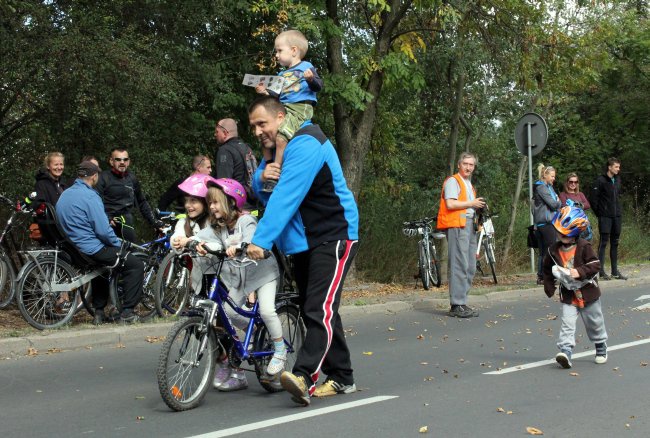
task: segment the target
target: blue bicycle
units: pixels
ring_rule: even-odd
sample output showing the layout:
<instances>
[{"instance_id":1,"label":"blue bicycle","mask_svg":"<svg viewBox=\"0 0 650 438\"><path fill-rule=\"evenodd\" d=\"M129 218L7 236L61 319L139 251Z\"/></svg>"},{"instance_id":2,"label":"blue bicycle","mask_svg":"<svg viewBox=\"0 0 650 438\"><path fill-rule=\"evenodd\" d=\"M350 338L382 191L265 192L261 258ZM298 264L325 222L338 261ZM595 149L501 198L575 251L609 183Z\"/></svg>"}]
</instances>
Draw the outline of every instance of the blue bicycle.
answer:
<instances>
[{"instance_id":1,"label":"blue bicycle","mask_svg":"<svg viewBox=\"0 0 650 438\"><path fill-rule=\"evenodd\" d=\"M199 405L210 387L214 376L216 359L225 351L232 366L240 367L244 361L253 366L258 380L263 388L269 392L281 392L278 376L266 375L266 368L274 352L273 342L259 313L257 301L250 311L235 305L219 277L226 255L225 251L213 251L208 249L209 253L216 256L215 273L211 275L207 296L198 294L191 297L188 312L170 330L162 347L157 371L158 387L163 400L172 410L179 411L193 409ZM297 353L304 341L306 330L296 300L297 294L279 293L276 297L276 311L282 325L284 341L288 352L286 369L292 369ZM225 311L225 305L230 306L237 313L249 319L243 340L240 339ZM231 346L227 351L224 345Z\"/></svg>"}]
</instances>

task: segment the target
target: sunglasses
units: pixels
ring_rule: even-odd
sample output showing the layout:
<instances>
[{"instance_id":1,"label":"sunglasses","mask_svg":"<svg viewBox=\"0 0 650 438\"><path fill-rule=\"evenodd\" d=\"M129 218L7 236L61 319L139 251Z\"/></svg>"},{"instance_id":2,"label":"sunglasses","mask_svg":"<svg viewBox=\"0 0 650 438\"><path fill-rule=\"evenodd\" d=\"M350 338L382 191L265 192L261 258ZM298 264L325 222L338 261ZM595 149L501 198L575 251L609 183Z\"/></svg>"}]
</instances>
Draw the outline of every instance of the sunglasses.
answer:
<instances>
[{"instance_id":1,"label":"sunglasses","mask_svg":"<svg viewBox=\"0 0 650 438\"><path fill-rule=\"evenodd\" d=\"M128 158L113 158L114 161L119 162L126 162L130 161L130 158L126 157Z\"/></svg>"},{"instance_id":2,"label":"sunglasses","mask_svg":"<svg viewBox=\"0 0 650 438\"><path fill-rule=\"evenodd\" d=\"M579 182L576 180L569 180L568 183L571 184L576 184Z\"/></svg>"}]
</instances>

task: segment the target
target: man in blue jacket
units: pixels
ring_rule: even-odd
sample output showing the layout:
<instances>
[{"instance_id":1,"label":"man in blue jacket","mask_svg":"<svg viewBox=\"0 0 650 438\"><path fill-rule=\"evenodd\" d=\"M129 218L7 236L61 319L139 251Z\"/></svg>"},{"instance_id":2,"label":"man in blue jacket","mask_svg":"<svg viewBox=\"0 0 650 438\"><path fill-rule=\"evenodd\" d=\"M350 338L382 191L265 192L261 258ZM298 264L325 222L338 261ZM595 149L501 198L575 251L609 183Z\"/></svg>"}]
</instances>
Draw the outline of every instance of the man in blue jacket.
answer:
<instances>
[{"instance_id":1,"label":"man in blue jacket","mask_svg":"<svg viewBox=\"0 0 650 438\"><path fill-rule=\"evenodd\" d=\"M319 127L308 121L303 124L285 148L280 178L280 165L262 162L256 172L253 187L261 201L267 205L248 250L248 256L254 259L262 259L264 249L270 250L275 243L282 252L293 255L296 282L298 287L303 316L307 331L305 340L297 355L297 359L292 372L284 371L280 379L282 386L291 394L294 401L305 406L310 404L310 396L320 397L356 391L349 352L339 312L340 296L346 274L358 248L358 211L354 196L347 186L336 151ZM265 96L254 101L249 108L250 123L264 148L273 149L280 125L286 116L286 110L276 97ZM272 194L262 191L262 185L268 179L279 180ZM328 378L316 388L321 368Z\"/></svg>"},{"instance_id":2,"label":"man in blue jacket","mask_svg":"<svg viewBox=\"0 0 650 438\"><path fill-rule=\"evenodd\" d=\"M87 255L100 265L110 266L115 264L121 243L110 225L100 195L92 188L97 184L100 168L90 161L83 161L78 167L77 172L78 178L70 188L63 192L56 205L56 211L61 227L68 237L76 246L78 250ZM124 287L123 309L119 319L124 323L132 323L137 321L138 317L133 310L141 299L143 286L144 264L132 254L129 254L121 271ZM108 283L105 277L99 276L92 280L93 305L95 312L94 324L98 325L103 323L105 319L104 309L108 301Z\"/></svg>"}]
</instances>

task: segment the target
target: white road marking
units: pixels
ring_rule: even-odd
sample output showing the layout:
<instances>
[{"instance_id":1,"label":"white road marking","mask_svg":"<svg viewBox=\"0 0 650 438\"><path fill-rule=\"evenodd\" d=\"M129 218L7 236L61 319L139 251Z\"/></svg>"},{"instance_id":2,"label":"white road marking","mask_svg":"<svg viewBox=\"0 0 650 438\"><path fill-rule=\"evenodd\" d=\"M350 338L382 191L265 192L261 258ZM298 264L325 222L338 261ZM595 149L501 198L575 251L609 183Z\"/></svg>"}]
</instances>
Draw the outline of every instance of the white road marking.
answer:
<instances>
[{"instance_id":1,"label":"white road marking","mask_svg":"<svg viewBox=\"0 0 650 438\"><path fill-rule=\"evenodd\" d=\"M633 310L639 310L650 309L650 303L648 303L634 308ZM643 295L635 299L635 301L638 301L650 299L650 295Z\"/></svg>"},{"instance_id":2,"label":"white road marking","mask_svg":"<svg viewBox=\"0 0 650 438\"><path fill-rule=\"evenodd\" d=\"M369 398L350 402L328 407L316 409L310 409L300 413L244 425L222 430L194 436L187 438L212 438L225 437L268 427L317 416L371 404L397 398L399 396L377 396Z\"/></svg>"},{"instance_id":3,"label":"white road marking","mask_svg":"<svg viewBox=\"0 0 650 438\"><path fill-rule=\"evenodd\" d=\"M489 375L500 375L548 365L557 363L555 359L546 360L520 365L495 371L483 373ZM608 352L633 347L639 345L650 343L650 338L622 344L607 347ZM572 359L593 355L595 355L595 349L583 352L572 355Z\"/></svg>"}]
</instances>

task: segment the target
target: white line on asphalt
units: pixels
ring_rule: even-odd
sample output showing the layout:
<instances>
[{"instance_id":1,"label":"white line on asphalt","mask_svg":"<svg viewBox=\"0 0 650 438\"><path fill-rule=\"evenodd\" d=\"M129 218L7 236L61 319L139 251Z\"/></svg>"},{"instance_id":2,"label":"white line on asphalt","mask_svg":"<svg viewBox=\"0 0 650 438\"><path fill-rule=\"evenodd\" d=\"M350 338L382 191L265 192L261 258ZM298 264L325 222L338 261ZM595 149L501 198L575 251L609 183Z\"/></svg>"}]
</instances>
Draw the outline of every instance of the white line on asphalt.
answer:
<instances>
[{"instance_id":1,"label":"white line on asphalt","mask_svg":"<svg viewBox=\"0 0 650 438\"><path fill-rule=\"evenodd\" d=\"M187 438L212 438L225 437L268 427L317 416L362 406L397 398L399 396L378 396L318 409L310 410L296 414L286 416L244 425L218 431L210 432L205 434L193 436Z\"/></svg>"},{"instance_id":2,"label":"white line on asphalt","mask_svg":"<svg viewBox=\"0 0 650 438\"><path fill-rule=\"evenodd\" d=\"M516 366L495 371L483 373L489 375L498 375L510 373L538 367L556 363L555 359L548 359L550 360L545 360ZM607 347L608 351L613 351L633 347L639 345L650 343L650 338L622 344ZM595 354L595 350L591 350L572 355L572 359L593 355Z\"/></svg>"}]
</instances>

